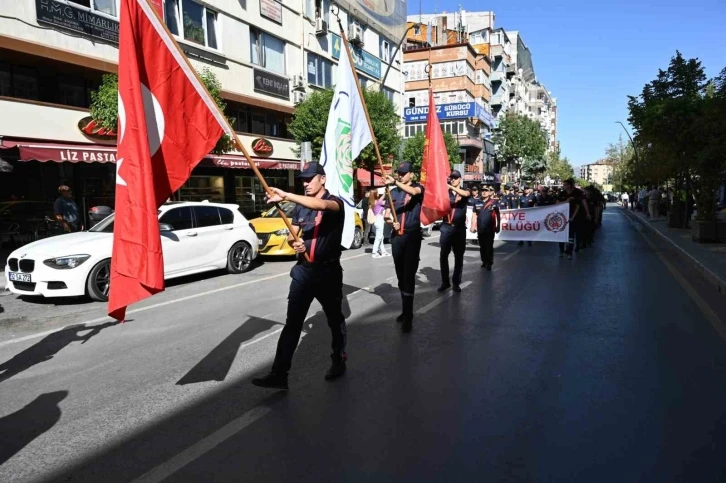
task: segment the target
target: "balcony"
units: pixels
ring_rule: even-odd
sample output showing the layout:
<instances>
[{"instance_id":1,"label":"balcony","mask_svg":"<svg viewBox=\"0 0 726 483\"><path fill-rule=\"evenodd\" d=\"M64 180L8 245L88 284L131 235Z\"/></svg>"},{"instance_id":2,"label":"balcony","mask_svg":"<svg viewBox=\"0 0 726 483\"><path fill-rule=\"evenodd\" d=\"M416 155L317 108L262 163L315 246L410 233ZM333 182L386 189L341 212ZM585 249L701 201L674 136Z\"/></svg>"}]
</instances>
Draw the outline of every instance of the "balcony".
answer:
<instances>
[{"instance_id":1,"label":"balcony","mask_svg":"<svg viewBox=\"0 0 726 483\"><path fill-rule=\"evenodd\" d=\"M491 96L490 104L493 106L496 105L506 105L509 100L509 92L505 89L500 88L496 93Z\"/></svg>"},{"instance_id":2,"label":"balcony","mask_svg":"<svg viewBox=\"0 0 726 483\"><path fill-rule=\"evenodd\" d=\"M490 80L492 83L497 82L502 82L506 80L506 73L502 70L498 70L500 71L493 71L490 76Z\"/></svg>"}]
</instances>

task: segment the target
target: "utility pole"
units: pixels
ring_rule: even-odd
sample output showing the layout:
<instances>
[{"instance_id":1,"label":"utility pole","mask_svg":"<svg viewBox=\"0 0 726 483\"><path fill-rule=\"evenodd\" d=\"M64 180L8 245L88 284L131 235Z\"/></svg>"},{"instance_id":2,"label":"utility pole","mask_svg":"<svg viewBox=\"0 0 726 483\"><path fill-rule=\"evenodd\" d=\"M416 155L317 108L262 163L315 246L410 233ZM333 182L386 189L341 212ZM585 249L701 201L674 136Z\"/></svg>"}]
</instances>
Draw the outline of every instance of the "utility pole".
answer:
<instances>
[{"instance_id":1,"label":"utility pole","mask_svg":"<svg viewBox=\"0 0 726 483\"><path fill-rule=\"evenodd\" d=\"M632 137L622 122L617 121L614 123L620 124L628 137L630 141L632 147L634 151L634 155L636 163L635 190L637 194L639 186L639 158L637 149L635 145Z\"/></svg>"}]
</instances>

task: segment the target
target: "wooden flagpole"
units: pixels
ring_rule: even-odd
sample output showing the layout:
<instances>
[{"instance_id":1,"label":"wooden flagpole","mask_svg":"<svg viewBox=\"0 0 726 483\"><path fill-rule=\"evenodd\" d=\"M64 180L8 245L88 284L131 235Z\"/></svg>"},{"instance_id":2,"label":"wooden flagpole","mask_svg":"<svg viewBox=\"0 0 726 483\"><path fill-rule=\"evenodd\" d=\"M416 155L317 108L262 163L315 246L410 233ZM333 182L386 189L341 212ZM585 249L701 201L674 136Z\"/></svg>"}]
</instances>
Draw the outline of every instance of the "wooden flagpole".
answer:
<instances>
[{"instance_id":1,"label":"wooden flagpole","mask_svg":"<svg viewBox=\"0 0 726 483\"><path fill-rule=\"evenodd\" d=\"M384 170L381 155L370 117L360 83L359 79L355 70L354 65L355 65L349 45L338 11L335 15L337 19L341 35L352 72L359 95L371 135L372 141L377 158L381 175L384 176ZM391 208L391 212L394 222L398 223L397 215L388 184L386 184L385 187L387 197Z\"/></svg>"},{"instance_id":2,"label":"wooden flagpole","mask_svg":"<svg viewBox=\"0 0 726 483\"><path fill-rule=\"evenodd\" d=\"M195 76L206 93L212 101L220 116L224 121L224 126L222 126L226 134L230 136L234 145L243 154L254 173L262 185L266 193L270 196L274 194L238 136L229 123L228 119L216 104L196 70L192 65L169 30L156 9L150 2L150 0L127 0L130 1L143 1L152 11L181 56ZM277 209L290 234L296 242L301 241L298 235L293 228L291 222L284 212L280 207L278 203L273 203ZM304 254L306 260L310 261L309 255L306 251Z\"/></svg>"}]
</instances>

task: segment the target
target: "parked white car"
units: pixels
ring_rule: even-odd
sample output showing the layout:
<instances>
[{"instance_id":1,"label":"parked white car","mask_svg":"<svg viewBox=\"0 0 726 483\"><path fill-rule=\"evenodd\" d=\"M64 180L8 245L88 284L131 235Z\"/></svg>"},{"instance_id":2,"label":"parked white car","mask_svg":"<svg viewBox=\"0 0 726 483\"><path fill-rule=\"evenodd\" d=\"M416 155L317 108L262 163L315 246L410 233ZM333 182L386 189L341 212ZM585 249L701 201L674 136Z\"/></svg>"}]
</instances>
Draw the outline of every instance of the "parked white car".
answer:
<instances>
[{"instance_id":1,"label":"parked white car","mask_svg":"<svg viewBox=\"0 0 726 483\"><path fill-rule=\"evenodd\" d=\"M50 297L87 296L94 300L107 301L110 275L110 259L112 255L114 215L110 215L88 231L67 234L40 240L17 249L9 255L5 269L6 285L14 294ZM238 210L238 205L201 202L178 202L165 204L158 210L166 279L226 268L229 273L242 273L249 270L258 253L258 239L248 221Z\"/></svg>"}]
</instances>

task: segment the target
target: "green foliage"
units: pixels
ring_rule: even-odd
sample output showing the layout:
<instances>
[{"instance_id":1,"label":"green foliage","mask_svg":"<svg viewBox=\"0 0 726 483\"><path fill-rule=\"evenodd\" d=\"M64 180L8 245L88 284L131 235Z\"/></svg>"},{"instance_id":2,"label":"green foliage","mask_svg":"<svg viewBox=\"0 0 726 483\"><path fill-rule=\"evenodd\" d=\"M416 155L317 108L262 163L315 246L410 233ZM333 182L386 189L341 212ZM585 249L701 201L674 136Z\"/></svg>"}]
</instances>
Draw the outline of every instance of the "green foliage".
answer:
<instances>
[{"instance_id":1,"label":"green foliage","mask_svg":"<svg viewBox=\"0 0 726 483\"><path fill-rule=\"evenodd\" d=\"M98 90L91 93L91 101L90 114L91 118L100 123L103 128L118 132L118 78L116 74L106 74L102 76L102 81Z\"/></svg>"},{"instance_id":2,"label":"green foliage","mask_svg":"<svg viewBox=\"0 0 726 483\"><path fill-rule=\"evenodd\" d=\"M423 157L425 133L419 132L413 137L406 140L403 151L402 160L411 162L416 172L420 172ZM454 164L458 164L462 162L459 152L459 144L456 138L451 133L444 133L443 135L449 159L450 167Z\"/></svg>"},{"instance_id":3,"label":"green foliage","mask_svg":"<svg viewBox=\"0 0 726 483\"><path fill-rule=\"evenodd\" d=\"M545 156L547 145L547 138L539 123L523 115L514 114L507 116L500 120L498 128L494 131L494 142L498 146L499 154L508 162L514 162L521 167L526 177L537 179L546 171L547 167Z\"/></svg>"},{"instance_id":4,"label":"green foliage","mask_svg":"<svg viewBox=\"0 0 726 483\"><path fill-rule=\"evenodd\" d=\"M561 184L566 179L574 177L574 170L567 157L562 158L559 149L547 155L547 167L544 173L545 175L550 177L556 184Z\"/></svg>"},{"instance_id":5,"label":"green foliage","mask_svg":"<svg viewBox=\"0 0 726 483\"><path fill-rule=\"evenodd\" d=\"M91 93L91 101L90 114L91 118L101 123L104 128L117 131L118 121L118 76L115 74L107 74L102 77L102 82L98 90ZM226 104L221 96L221 84L213 72L205 67L200 76L201 80L222 112L226 109ZM231 138L225 134L220 139L215 147L211 152L215 154L222 154L233 150L234 146Z\"/></svg>"},{"instance_id":6,"label":"green foliage","mask_svg":"<svg viewBox=\"0 0 726 483\"><path fill-rule=\"evenodd\" d=\"M195 23L189 15L185 14L183 20L184 31L184 35L185 39L199 44L201 45L205 45L204 32L204 27Z\"/></svg>"},{"instance_id":7,"label":"green foliage","mask_svg":"<svg viewBox=\"0 0 726 483\"><path fill-rule=\"evenodd\" d=\"M719 182L726 177L726 103L726 68L715 78L708 82L701 62L697 59L686 59L677 51L666 70L659 70L656 79L646 84L639 96L629 96L628 106L630 114L629 120L635 131L635 142L638 147L638 161L632 168L632 175L638 185L661 184L669 179L675 181L676 190L686 186L696 194L699 220L712 220L715 215L715 195Z\"/></svg>"},{"instance_id":8,"label":"green foliage","mask_svg":"<svg viewBox=\"0 0 726 483\"><path fill-rule=\"evenodd\" d=\"M322 90L314 92L296 107L296 112L287 128L298 144L308 141L312 143L312 155L314 160L320 158L330 108L334 94L333 90ZM397 155L401 145L401 139L397 128L400 118L393 103L381 92L364 90L364 97L373 126L373 131L378 143L380 153L385 163L389 155ZM354 166L366 168L377 165L377 160L372 143L361 152L358 159L354 161Z\"/></svg>"}]
</instances>

